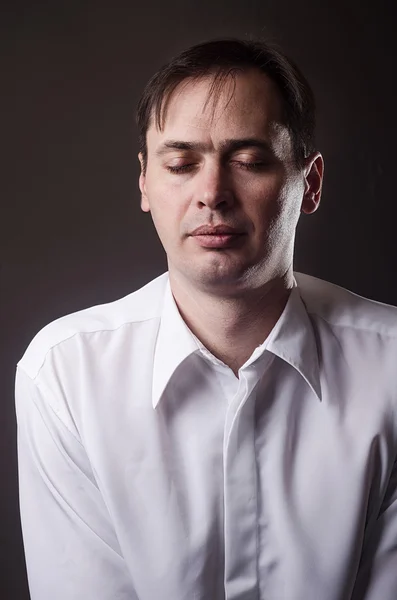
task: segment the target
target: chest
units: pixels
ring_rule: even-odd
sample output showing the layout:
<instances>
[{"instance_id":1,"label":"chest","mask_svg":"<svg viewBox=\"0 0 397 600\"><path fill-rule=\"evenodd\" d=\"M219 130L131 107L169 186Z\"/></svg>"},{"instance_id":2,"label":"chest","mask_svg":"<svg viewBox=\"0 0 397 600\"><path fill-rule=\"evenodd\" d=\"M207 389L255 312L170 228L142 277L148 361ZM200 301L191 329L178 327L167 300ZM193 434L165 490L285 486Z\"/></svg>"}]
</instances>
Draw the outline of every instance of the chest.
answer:
<instances>
[{"instance_id":1,"label":"chest","mask_svg":"<svg viewBox=\"0 0 397 600\"><path fill-rule=\"evenodd\" d=\"M388 470L388 448L379 411L366 399L361 401L358 391L347 398L337 391L319 400L300 374L285 377L274 369L272 375L259 381L249 376L232 387L214 378L206 379L179 378L169 386L159 406L154 411L149 398L136 397L130 383L117 386L118 393L108 402L98 402L95 422L91 423L87 445L124 554L143 600L148 600L167 588L167 597L246 599L324 597L325 589L332 590L329 600L343 597L343 590L348 588L352 562L358 561L364 528L378 509ZM151 570L150 577L142 576L148 564Z\"/></svg>"}]
</instances>

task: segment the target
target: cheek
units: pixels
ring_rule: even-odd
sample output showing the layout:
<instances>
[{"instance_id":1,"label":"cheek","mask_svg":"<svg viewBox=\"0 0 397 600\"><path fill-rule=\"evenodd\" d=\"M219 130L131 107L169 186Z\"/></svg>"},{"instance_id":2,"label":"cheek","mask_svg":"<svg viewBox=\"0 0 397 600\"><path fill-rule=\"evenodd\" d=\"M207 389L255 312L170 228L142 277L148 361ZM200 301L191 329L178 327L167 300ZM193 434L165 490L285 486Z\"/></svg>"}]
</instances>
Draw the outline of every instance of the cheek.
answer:
<instances>
[{"instance_id":1,"label":"cheek","mask_svg":"<svg viewBox=\"0 0 397 600\"><path fill-rule=\"evenodd\" d=\"M243 203L246 211L254 217L263 218L278 213L281 209L283 193L282 184L277 177L270 177L262 181L255 181L248 183L248 185L242 186L239 192L239 197L245 199Z\"/></svg>"},{"instance_id":2,"label":"cheek","mask_svg":"<svg viewBox=\"0 0 397 600\"><path fill-rule=\"evenodd\" d=\"M294 238L300 214L301 198L299 186L292 188L287 185L280 195L278 204L274 214L273 229L274 240L281 245Z\"/></svg>"},{"instance_id":3,"label":"cheek","mask_svg":"<svg viewBox=\"0 0 397 600\"><path fill-rule=\"evenodd\" d=\"M184 204L181 195L181 190L177 186L171 185L156 185L149 184L147 187L147 194L151 213L153 221L161 239L172 237L174 231L179 231L179 226L184 214Z\"/></svg>"},{"instance_id":4,"label":"cheek","mask_svg":"<svg viewBox=\"0 0 397 600\"><path fill-rule=\"evenodd\" d=\"M299 218L302 192L300 182L293 183L281 177L274 177L267 180L261 184L252 185L247 196L246 210L248 214L255 223L256 228L260 231L270 233L273 229L279 232L284 231L289 231L295 227Z\"/></svg>"}]
</instances>

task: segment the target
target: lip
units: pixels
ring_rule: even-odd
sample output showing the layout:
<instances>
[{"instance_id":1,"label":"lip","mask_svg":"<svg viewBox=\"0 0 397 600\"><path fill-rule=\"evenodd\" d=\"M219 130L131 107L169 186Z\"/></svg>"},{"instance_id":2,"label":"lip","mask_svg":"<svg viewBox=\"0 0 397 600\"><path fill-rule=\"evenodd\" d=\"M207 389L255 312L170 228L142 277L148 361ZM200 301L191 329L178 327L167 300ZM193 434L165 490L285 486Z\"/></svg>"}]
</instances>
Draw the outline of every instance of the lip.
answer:
<instances>
[{"instance_id":1,"label":"lip","mask_svg":"<svg viewBox=\"0 0 397 600\"><path fill-rule=\"evenodd\" d=\"M230 226L220 224L215 226L205 225L199 227L194 230L190 235L195 236L205 235L211 236L211 235L215 236L228 235L242 235L243 233L242 231L237 229Z\"/></svg>"},{"instance_id":2,"label":"lip","mask_svg":"<svg viewBox=\"0 0 397 600\"><path fill-rule=\"evenodd\" d=\"M190 234L201 247L215 249L230 248L234 247L240 243L242 238L246 233L226 225L206 226L202 226L197 228Z\"/></svg>"}]
</instances>

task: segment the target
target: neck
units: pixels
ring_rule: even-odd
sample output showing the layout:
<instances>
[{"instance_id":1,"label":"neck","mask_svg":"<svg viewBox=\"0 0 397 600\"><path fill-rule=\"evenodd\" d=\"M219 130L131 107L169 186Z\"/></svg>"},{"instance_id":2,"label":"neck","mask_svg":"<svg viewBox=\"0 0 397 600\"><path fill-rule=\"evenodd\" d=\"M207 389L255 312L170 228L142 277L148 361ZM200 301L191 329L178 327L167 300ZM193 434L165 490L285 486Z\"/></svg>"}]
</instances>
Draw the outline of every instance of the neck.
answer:
<instances>
[{"instance_id":1,"label":"neck","mask_svg":"<svg viewBox=\"0 0 397 600\"><path fill-rule=\"evenodd\" d=\"M260 287L232 297L221 297L199 289L190 283L175 276L170 272L170 282L173 295L183 319L194 334L211 353L231 368L237 377L240 368L248 359L256 347L263 343L270 333L284 309L293 285L292 267L284 274L269 281Z\"/></svg>"}]
</instances>

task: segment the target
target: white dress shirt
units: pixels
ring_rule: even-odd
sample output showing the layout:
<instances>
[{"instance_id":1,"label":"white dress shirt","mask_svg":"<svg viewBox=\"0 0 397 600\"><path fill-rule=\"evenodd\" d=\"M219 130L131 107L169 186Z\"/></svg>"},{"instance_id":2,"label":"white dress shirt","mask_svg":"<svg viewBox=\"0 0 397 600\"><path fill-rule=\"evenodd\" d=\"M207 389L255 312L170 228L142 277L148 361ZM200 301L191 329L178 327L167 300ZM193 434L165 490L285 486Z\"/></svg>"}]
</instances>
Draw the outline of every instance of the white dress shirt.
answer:
<instances>
[{"instance_id":1,"label":"white dress shirt","mask_svg":"<svg viewBox=\"0 0 397 600\"><path fill-rule=\"evenodd\" d=\"M327 282L296 273L296 282L283 313L267 339L239 370L239 377L207 351L190 332L177 310L166 273L122 300L84 310L52 322L36 336L18 365L16 390L21 514L31 600L397 600L397 308L364 299Z\"/></svg>"}]
</instances>

